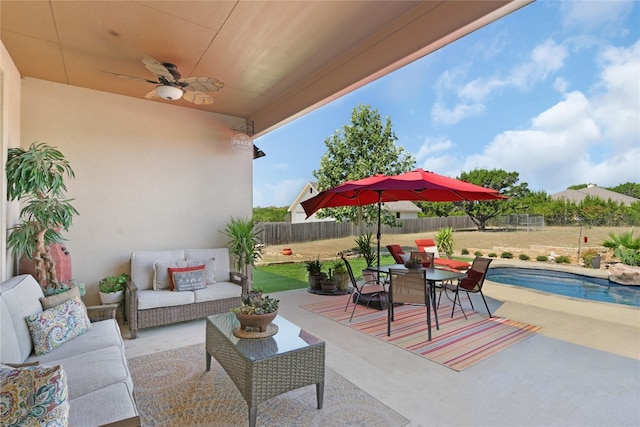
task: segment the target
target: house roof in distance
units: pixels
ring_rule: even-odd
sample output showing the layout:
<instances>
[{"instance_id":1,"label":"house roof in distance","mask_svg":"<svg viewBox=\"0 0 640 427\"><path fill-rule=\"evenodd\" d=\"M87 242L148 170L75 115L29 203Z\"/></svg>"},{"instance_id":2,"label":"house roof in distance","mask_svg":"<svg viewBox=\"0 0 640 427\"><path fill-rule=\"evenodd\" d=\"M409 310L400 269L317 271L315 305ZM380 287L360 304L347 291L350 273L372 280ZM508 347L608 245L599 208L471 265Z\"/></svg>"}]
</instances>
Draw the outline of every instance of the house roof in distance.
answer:
<instances>
[{"instance_id":1,"label":"house roof in distance","mask_svg":"<svg viewBox=\"0 0 640 427\"><path fill-rule=\"evenodd\" d=\"M550 195L554 199L558 199L563 198L578 203L585 199L588 196L597 197L606 201L610 199L617 203L623 203L627 206L631 205L631 203L637 202L639 199L593 185L589 185L588 187L577 190L569 189Z\"/></svg>"}]
</instances>

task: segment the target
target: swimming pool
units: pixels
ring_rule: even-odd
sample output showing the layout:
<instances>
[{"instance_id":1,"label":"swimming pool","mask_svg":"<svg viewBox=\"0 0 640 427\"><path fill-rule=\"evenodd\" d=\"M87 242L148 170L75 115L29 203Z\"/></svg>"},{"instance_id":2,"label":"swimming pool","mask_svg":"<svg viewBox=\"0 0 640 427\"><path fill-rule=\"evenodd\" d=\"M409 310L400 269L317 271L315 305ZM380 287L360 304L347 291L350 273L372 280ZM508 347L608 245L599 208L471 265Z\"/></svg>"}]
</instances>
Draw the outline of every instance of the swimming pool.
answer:
<instances>
[{"instance_id":1,"label":"swimming pool","mask_svg":"<svg viewBox=\"0 0 640 427\"><path fill-rule=\"evenodd\" d=\"M601 301L640 307L640 287L619 285L608 281L607 279L595 278L567 272L526 268L497 267L488 270L487 279L494 282L524 287L550 293L596 301Z\"/></svg>"}]
</instances>

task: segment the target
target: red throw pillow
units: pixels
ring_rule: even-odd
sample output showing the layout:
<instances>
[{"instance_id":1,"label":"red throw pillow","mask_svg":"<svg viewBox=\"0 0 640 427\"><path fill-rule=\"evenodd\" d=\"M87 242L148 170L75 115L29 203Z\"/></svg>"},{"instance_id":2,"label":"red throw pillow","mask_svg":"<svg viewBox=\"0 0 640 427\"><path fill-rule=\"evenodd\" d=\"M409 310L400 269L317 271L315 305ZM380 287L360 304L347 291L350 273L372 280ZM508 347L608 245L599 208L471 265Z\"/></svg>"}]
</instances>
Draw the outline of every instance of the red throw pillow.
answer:
<instances>
[{"instance_id":1,"label":"red throw pillow","mask_svg":"<svg viewBox=\"0 0 640 427\"><path fill-rule=\"evenodd\" d=\"M204 264L202 265L194 266L190 267L178 268L168 268L168 273L170 281L170 290L173 291L175 287L175 284L173 280L173 273L178 272L188 272L192 271L205 270L205 266Z\"/></svg>"}]
</instances>

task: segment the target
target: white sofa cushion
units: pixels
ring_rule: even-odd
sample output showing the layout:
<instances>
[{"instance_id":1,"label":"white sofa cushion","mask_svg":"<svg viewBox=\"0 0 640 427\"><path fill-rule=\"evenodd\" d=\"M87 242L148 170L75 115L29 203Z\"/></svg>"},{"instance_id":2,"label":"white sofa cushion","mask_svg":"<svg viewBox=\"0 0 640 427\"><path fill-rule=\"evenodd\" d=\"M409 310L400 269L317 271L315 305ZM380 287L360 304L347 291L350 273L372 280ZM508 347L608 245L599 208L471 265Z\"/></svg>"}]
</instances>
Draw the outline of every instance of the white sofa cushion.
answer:
<instances>
[{"instance_id":1,"label":"white sofa cushion","mask_svg":"<svg viewBox=\"0 0 640 427\"><path fill-rule=\"evenodd\" d=\"M17 340L19 347L20 360L4 360L4 347L2 350L3 358L2 362L20 362L25 360L31 353L33 349L30 332L25 319L28 316L41 313L43 310L39 298L44 296L41 287L33 277L29 275L20 275L12 278L2 283L0 290L2 295L2 299L5 304L2 308L6 308L10 318Z\"/></svg>"},{"instance_id":2,"label":"white sofa cushion","mask_svg":"<svg viewBox=\"0 0 640 427\"><path fill-rule=\"evenodd\" d=\"M61 359L51 361L47 364L54 365L60 365L66 370L69 387L69 398L72 399L116 383L125 382L132 391L133 385L125 356L122 348L114 346L83 353L73 356Z\"/></svg>"},{"instance_id":3,"label":"white sofa cushion","mask_svg":"<svg viewBox=\"0 0 640 427\"><path fill-rule=\"evenodd\" d=\"M21 355L20 350L20 344L17 337L8 308L3 298L0 302L0 344L0 363L22 363L24 360Z\"/></svg>"},{"instance_id":4,"label":"white sofa cushion","mask_svg":"<svg viewBox=\"0 0 640 427\"><path fill-rule=\"evenodd\" d=\"M70 400L69 423L70 426L96 426L111 423L138 415L135 402L132 397L132 393L126 382L120 382L99 389Z\"/></svg>"},{"instance_id":5,"label":"white sofa cushion","mask_svg":"<svg viewBox=\"0 0 640 427\"><path fill-rule=\"evenodd\" d=\"M138 298L138 309L140 310L190 304L194 302L194 293L190 291L182 292L175 292L168 290L160 290L156 291L152 290L146 290L137 292Z\"/></svg>"},{"instance_id":6,"label":"white sofa cushion","mask_svg":"<svg viewBox=\"0 0 640 427\"><path fill-rule=\"evenodd\" d=\"M438 251L437 246L425 246L424 248L424 252L428 253L430 252L434 254L434 258L440 258L439 252Z\"/></svg>"},{"instance_id":7,"label":"white sofa cushion","mask_svg":"<svg viewBox=\"0 0 640 427\"><path fill-rule=\"evenodd\" d=\"M230 298L240 297L242 293L242 287L232 282L218 282L213 285L207 285L206 288L197 290L193 292L195 296L195 303Z\"/></svg>"}]
</instances>

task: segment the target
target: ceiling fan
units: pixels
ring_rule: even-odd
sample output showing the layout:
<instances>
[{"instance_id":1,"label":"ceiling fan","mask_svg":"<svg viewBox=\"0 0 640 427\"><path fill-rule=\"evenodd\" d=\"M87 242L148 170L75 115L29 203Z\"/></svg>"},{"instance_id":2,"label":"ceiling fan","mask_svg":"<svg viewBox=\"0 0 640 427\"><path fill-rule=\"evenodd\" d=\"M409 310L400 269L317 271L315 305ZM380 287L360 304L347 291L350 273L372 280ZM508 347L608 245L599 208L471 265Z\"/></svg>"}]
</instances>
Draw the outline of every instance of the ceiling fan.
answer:
<instances>
[{"instance_id":1,"label":"ceiling fan","mask_svg":"<svg viewBox=\"0 0 640 427\"><path fill-rule=\"evenodd\" d=\"M224 83L216 78L210 77L190 77L182 79L176 65L166 62L161 62L151 56L145 55L142 59L144 66L157 77L157 81L142 78L111 73L119 77L140 80L157 85L154 89L145 95L146 99L160 98L173 101L182 98L189 102L199 105L208 105L214 103L214 98L208 93L217 91L224 87Z\"/></svg>"}]
</instances>

